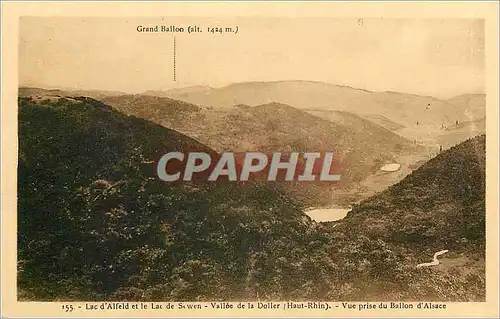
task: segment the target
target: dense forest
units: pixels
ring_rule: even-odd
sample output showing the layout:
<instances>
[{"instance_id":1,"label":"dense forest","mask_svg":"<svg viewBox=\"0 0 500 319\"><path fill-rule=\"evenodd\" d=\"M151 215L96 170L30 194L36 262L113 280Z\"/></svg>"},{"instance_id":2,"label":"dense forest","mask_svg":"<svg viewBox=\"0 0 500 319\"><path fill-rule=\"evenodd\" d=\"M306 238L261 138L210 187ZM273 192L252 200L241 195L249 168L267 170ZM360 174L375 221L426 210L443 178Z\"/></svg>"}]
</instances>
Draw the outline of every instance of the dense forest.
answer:
<instances>
[{"instance_id":1,"label":"dense forest","mask_svg":"<svg viewBox=\"0 0 500 319\"><path fill-rule=\"evenodd\" d=\"M21 300L149 300L153 301L278 300L436 300L462 301L484 300L484 175L485 137L477 137L440 154L397 184L356 206L343 221L332 223L316 223L303 213L303 204L290 196L277 185L252 182L244 185L213 183L163 183L156 177L154 164L163 154L173 151L215 151L183 134L148 121L124 114L101 102L86 97L42 99L19 98L18 231L18 292ZM448 267L415 269L415 264L429 260L438 249L450 249Z\"/></svg>"}]
</instances>

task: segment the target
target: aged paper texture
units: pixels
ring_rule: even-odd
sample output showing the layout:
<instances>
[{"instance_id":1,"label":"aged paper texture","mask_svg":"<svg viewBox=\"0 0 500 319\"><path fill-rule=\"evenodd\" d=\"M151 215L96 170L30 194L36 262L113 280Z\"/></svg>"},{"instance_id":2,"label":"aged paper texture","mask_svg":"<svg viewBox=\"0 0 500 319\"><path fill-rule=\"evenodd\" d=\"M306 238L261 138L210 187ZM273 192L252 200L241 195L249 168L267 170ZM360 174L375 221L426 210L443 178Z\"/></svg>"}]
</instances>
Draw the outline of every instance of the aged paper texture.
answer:
<instances>
[{"instance_id":1,"label":"aged paper texture","mask_svg":"<svg viewBox=\"0 0 500 319\"><path fill-rule=\"evenodd\" d=\"M325 317L498 317L498 2L446 3L364 2L191 2L187 3L81 2L36 3L8 2L2 4L2 315L8 317Z\"/></svg>"}]
</instances>

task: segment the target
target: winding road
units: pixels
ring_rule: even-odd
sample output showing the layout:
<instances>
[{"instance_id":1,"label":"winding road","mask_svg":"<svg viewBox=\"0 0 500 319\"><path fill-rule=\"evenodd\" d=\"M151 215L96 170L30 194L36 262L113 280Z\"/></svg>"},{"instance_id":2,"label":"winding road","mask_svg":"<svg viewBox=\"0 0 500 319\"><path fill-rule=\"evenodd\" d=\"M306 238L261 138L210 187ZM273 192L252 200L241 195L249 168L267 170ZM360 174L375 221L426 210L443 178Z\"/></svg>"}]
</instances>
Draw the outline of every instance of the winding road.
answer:
<instances>
[{"instance_id":1,"label":"winding road","mask_svg":"<svg viewBox=\"0 0 500 319\"><path fill-rule=\"evenodd\" d=\"M434 266L439 264L439 259L438 261L437 257L448 252L448 250L442 250L440 251L435 253L432 262L419 264L415 267L419 268L424 267Z\"/></svg>"}]
</instances>

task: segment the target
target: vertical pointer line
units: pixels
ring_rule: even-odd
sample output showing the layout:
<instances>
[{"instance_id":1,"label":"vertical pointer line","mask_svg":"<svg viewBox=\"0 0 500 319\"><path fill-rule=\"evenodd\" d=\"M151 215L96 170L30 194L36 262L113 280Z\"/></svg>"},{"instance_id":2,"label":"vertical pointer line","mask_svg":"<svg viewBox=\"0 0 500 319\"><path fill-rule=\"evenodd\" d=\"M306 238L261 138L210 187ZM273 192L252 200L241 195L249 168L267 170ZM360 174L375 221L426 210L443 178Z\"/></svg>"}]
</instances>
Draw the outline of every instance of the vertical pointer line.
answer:
<instances>
[{"instance_id":1,"label":"vertical pointer line","mask_svg":"<svg viewBox=\"0 0 500 319\"><path fill-rule=\"evenodd\" d=\"M173 40L173 80L175 83L176 79L176 37L174 37Z\"/></svg>"}]
</instances>

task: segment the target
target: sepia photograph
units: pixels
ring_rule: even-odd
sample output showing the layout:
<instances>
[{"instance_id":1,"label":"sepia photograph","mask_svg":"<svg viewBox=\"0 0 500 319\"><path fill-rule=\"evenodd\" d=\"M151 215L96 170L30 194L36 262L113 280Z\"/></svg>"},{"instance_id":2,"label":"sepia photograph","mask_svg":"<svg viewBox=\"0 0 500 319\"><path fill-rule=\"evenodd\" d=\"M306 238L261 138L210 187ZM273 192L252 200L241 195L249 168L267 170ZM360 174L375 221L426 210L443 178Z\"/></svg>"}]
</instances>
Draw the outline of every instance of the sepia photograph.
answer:
<instances>
[{"instance_id":1,"label":"sepia photograph","mask_svg":"<svg viewBox=\"0 0 500 319\"><path fill-rule=\"evenodd\" d=\"M382 300L482 301L485 297L485 152L484 27L482 20L362 19L239 19L239 34L233 33L236 21L197 21L202 32L185 35L190 25L177 17L170 28L160 19L42 18L26 17L20 20L19 57L20 85L19 89L18 298L30 300L153 300L157 301L300 300ZM163 154L174 151L241 152L301 152L332 151L342 162L341 183L334 185L305 181L292 182L202 183L195 186L190 182L168 185L155 176L154 165ZM271 36L281 39L261 47L259 40ZM300 33L316 35L312 38L295 41ZM218 27L222 33L203 35Z\"/></svg>"},{"instance_id":2,"label":"sepia photograph","mask_svg":"<svg viewBox=\"0 0 500 319\"><path fill-rule=\"evenodd\" d=\"M186 16L162 13L155 16L73 15L21 15L17 22L17 105L1 106L17 109L17 140L17 166L10 169L16 180L14 272L17 302L61 303L64 311L129 310L130 303L148 302L151 308L201 309L234 309L232 304L276 311L304 309L338 311L356 307L356 311L374 308L444 310L449 302L487 302L487 242L498 238L487 236L487 141L497 128L488 125L487 108L499 108L488 104L486 19L482 18L339 16Z\"/></svg>"}]
</instances>

